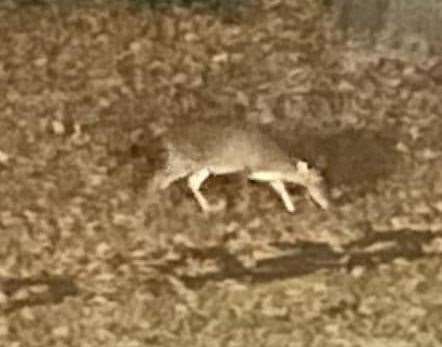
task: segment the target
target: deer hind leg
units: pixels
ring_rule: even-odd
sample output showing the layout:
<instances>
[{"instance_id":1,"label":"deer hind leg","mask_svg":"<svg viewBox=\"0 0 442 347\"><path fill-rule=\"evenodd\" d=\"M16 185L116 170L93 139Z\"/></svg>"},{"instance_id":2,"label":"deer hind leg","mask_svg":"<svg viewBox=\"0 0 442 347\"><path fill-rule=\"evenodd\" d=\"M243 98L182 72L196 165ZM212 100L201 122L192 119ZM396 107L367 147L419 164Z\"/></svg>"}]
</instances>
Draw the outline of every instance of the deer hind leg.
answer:
<instances>
[{"instance_id":1,"label":"deer hind leg","mask_svg":"<svg viewBox=\"0 0 442 347\"><path fill-rule=\"evenodd\" d=\"M188 185L197 201L204 213L215 212L219 212L225 208L226 203L223 199L215 205L210 205L207 200L203 195L200 190L201 185L205 182L210 175L210 170L206 168L197 171L190 175L188 179Z\"/></svg>"},{"instance_id":2,"label":"deer hind leg","mask_svg":"<svg viewBox=\"0 0 442 347\"><path fill-rule=\"evenodd\" d=\"M171 184L180 179L188 175L187 171L180 172L173 174L169 172L167 171L169 170L161 170L156 173L155 173L150 182L149 185L151 191L155 191L164 190L168 188Z\"/></svg>"}]
</instances>

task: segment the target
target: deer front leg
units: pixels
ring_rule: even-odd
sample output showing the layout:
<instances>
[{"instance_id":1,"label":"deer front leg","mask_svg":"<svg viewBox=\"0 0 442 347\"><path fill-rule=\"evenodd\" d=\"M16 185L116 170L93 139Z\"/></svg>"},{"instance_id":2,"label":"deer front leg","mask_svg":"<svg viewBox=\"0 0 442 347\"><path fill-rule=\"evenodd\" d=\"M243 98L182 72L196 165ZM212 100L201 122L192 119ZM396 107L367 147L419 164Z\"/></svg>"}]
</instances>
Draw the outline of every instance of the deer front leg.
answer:
<instances>
[{"instance_id":1,"label":"deer front leg","mask_svg":"<svg viewBox=\"0 0 442 347\"><path fill-rule=\"evenodd\" d=\"M283 182L278 180L274 180L276 181L270 181L269 184L282 200L286 209L291 213L295 212L295 207L292 201L290 196L287 191Z\"/></svg>"}]
</instances>

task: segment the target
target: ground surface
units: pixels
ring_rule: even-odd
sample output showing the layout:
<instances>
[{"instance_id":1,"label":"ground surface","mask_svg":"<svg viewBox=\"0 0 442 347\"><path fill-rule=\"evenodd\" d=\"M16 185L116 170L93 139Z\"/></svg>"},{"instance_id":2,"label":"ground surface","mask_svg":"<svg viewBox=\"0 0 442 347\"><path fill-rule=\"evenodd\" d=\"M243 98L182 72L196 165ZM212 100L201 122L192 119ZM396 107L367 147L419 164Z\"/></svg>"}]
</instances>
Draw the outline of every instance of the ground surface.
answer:
<instances>
[{"instance_id":1,"label":"ground surface","mask_svg":"<svg viewBox=\"0 0 442 347\"><path fill-rule=\"evenodd\" d=\"M176 8L154 9L117 5L72 4L68 7L1 2L0 9L0 346L440 346L442 339L442 155L442 65L440 56L417 60L395 55L350 51L340 41L318 5L303 0L263 2L237 11L209 11L203 8ZM269 124L290 154L306 158L323 169L330 186L332 208L324 213L304 198L300 190L292 189L299 212L290 216L270 190L262 185L246 184L236 176L212 179L205 187L209 200L227 198L227 211L205 219L182 182L161 195L147 193L148 180L161 165L161 147L155 137L179 118L187 120L230 114Z\"/></svg>"}]
</instances>

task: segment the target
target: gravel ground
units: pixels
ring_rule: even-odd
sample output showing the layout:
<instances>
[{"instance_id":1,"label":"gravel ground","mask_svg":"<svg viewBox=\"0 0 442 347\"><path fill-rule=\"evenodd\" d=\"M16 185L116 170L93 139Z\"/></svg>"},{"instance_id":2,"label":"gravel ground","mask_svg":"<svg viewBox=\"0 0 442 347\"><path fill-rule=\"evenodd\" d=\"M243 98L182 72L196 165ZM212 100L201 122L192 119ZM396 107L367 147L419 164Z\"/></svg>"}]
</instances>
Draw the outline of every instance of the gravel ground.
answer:
<instances>
[{"instance_id":1,"label":"gravel ground","mask_svg":"<svg viewBox=\"0 0 442 347\"><path fill-rule=\"evenodd\" d=\"M403 55L352 50L342 42L318 2L304 0L260 1L235 8L208 9L203 6L151 8L127 2L76 2L53 4L7 1L0 3L0 320L0 346L279 346L440 346L442 342L442 136L442 61L440 57L411 58ZM239 175L211 178L203 188L210 201L226 198L227 209L206 219L182 181L160 194L149 192L148 181L162 165L164 155L159 138L177 119L188 121L227 114L266 124L289 153L307 160L322 169L328 182L332 207L324 212L312 204L298 187L291 189L299 211L293 215L286 212L273 192L263 185L247 183Z\"/></svg>"}]
</instances>

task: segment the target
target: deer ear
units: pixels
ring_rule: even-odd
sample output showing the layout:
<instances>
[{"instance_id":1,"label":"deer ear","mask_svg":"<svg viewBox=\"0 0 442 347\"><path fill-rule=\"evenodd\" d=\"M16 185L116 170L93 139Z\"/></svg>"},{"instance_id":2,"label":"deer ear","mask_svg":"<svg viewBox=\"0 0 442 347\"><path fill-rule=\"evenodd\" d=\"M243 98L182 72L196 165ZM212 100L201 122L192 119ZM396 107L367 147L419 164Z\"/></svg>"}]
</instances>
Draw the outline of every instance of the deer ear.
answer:
<instances>
[{"instance_id":1,"label":"deer ear","mask_svg":"<svg viewBox=\"0 0 442 347\"><path fill-rule=\"evenodd\" d=\"M303 161L298 161L296 165L297 170L301 173L306 173L310 170L308 170L308 166L307 162Z\"/></svg>"}]
</instances>

